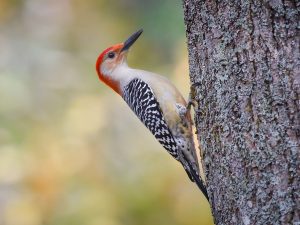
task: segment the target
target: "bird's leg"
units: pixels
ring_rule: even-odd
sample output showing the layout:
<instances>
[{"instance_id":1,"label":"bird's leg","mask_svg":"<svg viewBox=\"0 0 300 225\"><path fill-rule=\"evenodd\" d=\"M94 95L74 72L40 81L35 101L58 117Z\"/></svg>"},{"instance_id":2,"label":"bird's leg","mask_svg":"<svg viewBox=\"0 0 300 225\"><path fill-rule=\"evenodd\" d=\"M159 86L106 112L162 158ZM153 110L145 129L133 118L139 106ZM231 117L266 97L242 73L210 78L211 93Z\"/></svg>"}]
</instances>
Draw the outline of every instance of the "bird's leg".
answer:
<instances>
[{"instance_id":1,"label":"bird's leg","mask_svg":"<svg viewBox=\"0 0 300 225\"><path fill-rule=\"evenodd\" d=\"M190 110L192 105L195 108L197 104L196 99L196 86L199 86L200 84L201 83L197 82L193 84L192 83L190 90L188 101L187 107L186 108L188 113Z\"/></svg>"},{"instance_id":2,"label":"bird's leg","mask_svg":"<svg viewBox=\"0 0 300 225\"><path fill-rule=\"evenodd\" d=\"M191 107L192 105L194 109L196 113L197 111L197 105L196 96L197 92L196 91L196 87L200 85L200 83L198 82L191 84L190 91L188 101L186 109L186 113L190 113ZM196 130L195 133L196 135L198 132L198 130ZM192 125L194 125L194 123L192 120Z\"/></svg>"},{"instance_id":3,"label":"bird's leg","mask_svg":"<svg viewBox=\"0 0 300 225\"><path fill-rule=\"evenodd\" d=\"M188 113L190 112L192 105L195 109L197 103L195 98L196 96L196 86L200 85L200 83L195 83L191 85L188 101L186 108L184 105L177 103L176 105L177 111L182 120L182 121L186 121Z\"/></svg>"}]
</instances>

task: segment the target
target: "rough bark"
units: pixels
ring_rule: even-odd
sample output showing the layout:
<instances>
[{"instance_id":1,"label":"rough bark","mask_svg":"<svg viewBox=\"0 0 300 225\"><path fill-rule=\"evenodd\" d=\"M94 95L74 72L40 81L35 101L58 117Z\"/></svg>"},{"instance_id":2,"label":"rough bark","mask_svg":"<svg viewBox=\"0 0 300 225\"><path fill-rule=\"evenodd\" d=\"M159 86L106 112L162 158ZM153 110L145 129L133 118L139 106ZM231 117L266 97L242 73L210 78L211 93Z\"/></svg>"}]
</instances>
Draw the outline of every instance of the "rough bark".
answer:
<instances>
[{"instance_id":1,"label":"rough bark","mask_svg":"<svg viewBox=\"0 0 300 225\"><path fill-rule=\"evenodd\" d=\"M299 185L300 120L300 69L299 36L300 20L299 15L300 5L299 1L285 0L264 1L252 0L237 1L225 0L183 0L186 29L188 41L190 73L191 84L196 85L196 100L198 104L195 115L196 124L203 157L203 162L211 205L216 224L300 224L299 213L300 206L299 201L300 189Z\"/></svg>"}]
</instances>

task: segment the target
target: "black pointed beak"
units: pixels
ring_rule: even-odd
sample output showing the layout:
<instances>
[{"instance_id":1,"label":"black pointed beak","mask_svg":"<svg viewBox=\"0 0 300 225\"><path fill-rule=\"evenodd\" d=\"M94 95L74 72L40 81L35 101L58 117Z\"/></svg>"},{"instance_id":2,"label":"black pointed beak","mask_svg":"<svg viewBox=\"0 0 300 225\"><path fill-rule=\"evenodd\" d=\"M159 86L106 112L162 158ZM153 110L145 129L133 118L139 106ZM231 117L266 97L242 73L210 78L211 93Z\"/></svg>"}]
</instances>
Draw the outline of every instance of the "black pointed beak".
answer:
<instances>
[{"instance_id":1,"label":"black pointed beak","mask_svg":"<svg viewBox=\"0 0 300 225\"><path fill-rule=\"evenodd\" d=\"M142 34L143 30L144 29L141 29L139 30L130 36L124 43L124 45L122 49L121 48L121 52L124 51L128 50L135 42L139 37Z\"/></svg>"}]
</instances>

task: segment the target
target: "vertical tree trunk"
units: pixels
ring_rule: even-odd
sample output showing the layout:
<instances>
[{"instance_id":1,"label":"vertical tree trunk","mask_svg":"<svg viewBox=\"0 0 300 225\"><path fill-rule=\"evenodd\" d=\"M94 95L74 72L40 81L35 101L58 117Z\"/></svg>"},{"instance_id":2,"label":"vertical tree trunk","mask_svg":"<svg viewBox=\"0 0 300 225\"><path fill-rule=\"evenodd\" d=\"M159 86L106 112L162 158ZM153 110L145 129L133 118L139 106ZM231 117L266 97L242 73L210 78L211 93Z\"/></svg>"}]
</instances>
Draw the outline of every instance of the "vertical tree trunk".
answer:
<instances>
[{"instance_id":1,"label":"vertical tree trunk","mask_svg":"<svg viewBox=\"0 0 300 225\"><path fill-rule=\"evenodd\" d=\"M299 201L300 189L299 185L300 124L300 71L299 34L300 20L299 16L300 4L297 0L275 0L271 1L249 0L238 1L224 0L183 0L186 27L187 31L191 83L196 85L196 99L198 103L195 116L198 133L198 137L202 149L203 161L211 204L216 224L300 224L299 213L300 206Z\"/></svg>"}]
</instances>

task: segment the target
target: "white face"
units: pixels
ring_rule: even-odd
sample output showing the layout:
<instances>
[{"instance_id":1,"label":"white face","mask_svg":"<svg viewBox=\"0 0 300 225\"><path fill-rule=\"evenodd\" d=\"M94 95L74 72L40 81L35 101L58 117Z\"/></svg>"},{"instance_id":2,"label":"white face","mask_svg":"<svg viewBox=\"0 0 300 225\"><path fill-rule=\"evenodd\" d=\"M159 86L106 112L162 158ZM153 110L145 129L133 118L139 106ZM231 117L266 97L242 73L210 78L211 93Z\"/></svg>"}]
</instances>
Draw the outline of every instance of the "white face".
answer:
<instances>
[{"instance_id":1,"label":"white face","mask_svg":"<svg viewBox=\"0 0 300 225\"><path fill-rule=\"evenodd\" d=\"M101 65L100 70L103 75L103 76L107 76L110 77L115 69L116 68L121 65L126 61L126 52L121 52L118 50L112 50L108 52L107 52L103 59L103 61Z\"/></svg>"},{"instance_id":2,"label":"white face","mask_svg":"<svg viewBox=\"0 0 300 225\"><path fill-rule=\"evenodd\" d=\"M120 90L120 86L123 82L125 76L126 79L127 75L124 76L124 68L128 68L126 61L127 51L128 50L122 50L124 45L123 43L122 43L109 48L102 52L98 58L96 63L98 75L101 81L105 83L105 84L109 86L118 93L120 94L121 88Z\"/></svg>"}]
</instances>

